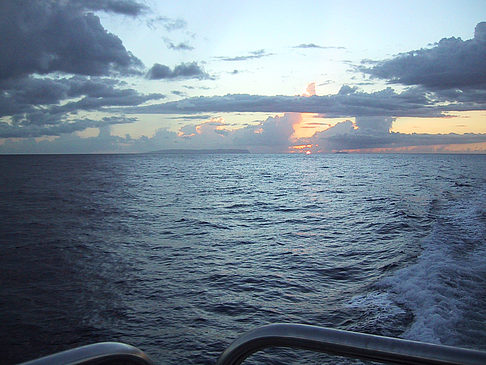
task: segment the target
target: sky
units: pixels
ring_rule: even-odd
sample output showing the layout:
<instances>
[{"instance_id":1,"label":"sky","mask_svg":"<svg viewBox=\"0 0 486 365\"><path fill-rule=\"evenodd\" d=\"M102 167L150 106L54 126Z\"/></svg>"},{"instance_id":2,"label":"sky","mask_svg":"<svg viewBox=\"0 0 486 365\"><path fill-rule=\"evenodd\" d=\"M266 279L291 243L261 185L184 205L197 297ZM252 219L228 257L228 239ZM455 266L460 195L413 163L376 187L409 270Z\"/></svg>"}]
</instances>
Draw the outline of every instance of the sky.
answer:
<instances>
[{"instance_id":1,"label":"sky","mask_svg":"<svg viewBox=\"0 0 486 365\"><path fill-rule=\"evenodd\" d=\"M1 0L0 9L0 153L128 153L172 149L246 149L253 153L282 153L383 152L486 153L486 4L485 0L401 1L277 1L53 0Z\"/></svg>"}]
</instances>

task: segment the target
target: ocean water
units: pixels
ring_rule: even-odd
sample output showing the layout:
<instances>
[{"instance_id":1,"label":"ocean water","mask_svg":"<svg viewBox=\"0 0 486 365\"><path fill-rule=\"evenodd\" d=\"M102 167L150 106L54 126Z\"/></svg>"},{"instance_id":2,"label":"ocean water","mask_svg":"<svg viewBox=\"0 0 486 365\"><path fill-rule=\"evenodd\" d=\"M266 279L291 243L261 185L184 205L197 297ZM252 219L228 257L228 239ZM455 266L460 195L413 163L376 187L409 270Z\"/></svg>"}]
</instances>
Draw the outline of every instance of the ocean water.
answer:
<instances>
[{"instance_id":1,"label":"ocean water","mask_svg":"<svg viewBox=\"0 0 486 365\"><path fill-rule=\"evenodd\" d=\"M15 363L84 344L102 341L121 341L136 345L160 364L212 364L236 337L257 326L278 322L304 323L486 350L486 155L149 155L78 155L0 156L0 344L2 363ZM251 356L248 363L335 363L333 358L285 349Z\"/></svg>"}]
</instances>

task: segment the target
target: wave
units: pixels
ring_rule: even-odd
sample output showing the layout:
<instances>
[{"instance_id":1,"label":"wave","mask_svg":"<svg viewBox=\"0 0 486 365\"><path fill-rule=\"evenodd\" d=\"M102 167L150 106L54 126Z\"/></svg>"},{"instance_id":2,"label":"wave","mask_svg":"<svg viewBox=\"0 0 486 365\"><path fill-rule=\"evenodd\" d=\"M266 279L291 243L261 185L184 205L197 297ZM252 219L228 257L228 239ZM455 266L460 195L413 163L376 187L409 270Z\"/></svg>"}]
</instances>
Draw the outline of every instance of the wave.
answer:
<instances>
[{"instance_id":1,"label":"wave","mask_svg":"<svg viewBox=\"0 0 486 365\"><path fill-rule=\"evenodd\" d=\"M440 208L430 234L421 241L422 251L412 264L397 271L391 276L382 279L380 285L397 305L412 312L414 318L403 334L404 338L467 347L486 348L486 331L483 325L486 321L486 300L484 296L486 285L486 212L486 186L466 199L449 201ZM386 303L388 308L393 307Z\"/></svg>"}]
</instances>

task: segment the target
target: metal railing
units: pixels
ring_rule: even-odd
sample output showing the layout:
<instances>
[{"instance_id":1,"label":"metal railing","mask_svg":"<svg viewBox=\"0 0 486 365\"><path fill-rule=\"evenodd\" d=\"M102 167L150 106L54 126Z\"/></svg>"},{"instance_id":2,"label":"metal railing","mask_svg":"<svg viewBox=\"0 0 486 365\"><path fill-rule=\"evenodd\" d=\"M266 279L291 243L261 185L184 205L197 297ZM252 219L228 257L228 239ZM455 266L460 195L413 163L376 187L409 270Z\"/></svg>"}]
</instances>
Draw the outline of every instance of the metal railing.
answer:
<instances>
[{"instance_id":1,"label":"metal railing","mask_svg":"<svg viewBox=\"0 0 486 365\"><path fill-rule=\"evenodd\" d=\"M154 365L147 355L135 347L126 344L115 342L104 342L80 347L58 353L20 364L21 365L110 365L121 364L128 365Z\"/></svg>"},{"instance_id":2,"label":"metal railing","mask_svg":"<svg viewBox=\"0 0 486 365\"><path fill-rule=\"evenodd\" d=\"M253 353L271 347L285 347L316 351L339 356L397 364L472 365L486 364L486 352L380 336L306 325L290 324L274 324L257 328L245 334L232 343L221 355L216 365L236 365L240 364ZM125 365L151 365L155 364L142 351L132 346L115 342L108 342L89 345L65 351L21 364L22 365L112 365L121 363Z\"/></svg>"},{"instance_id":3,"label":"metal railing","mask_svg":"<svg viewBox=\"0 0 486 365\"><path fill-rule=\"evenodd\" d=\"M246 333L231 344L223 353L218 360L217 365L236 365L240 364L253 353L271 347L286 347L316 351L339 356L398 364L473 365L486 364L486 352L465 349L373 335L306 325L288 324L274 324L261 327Z\"/></svg>"}]
</instances>

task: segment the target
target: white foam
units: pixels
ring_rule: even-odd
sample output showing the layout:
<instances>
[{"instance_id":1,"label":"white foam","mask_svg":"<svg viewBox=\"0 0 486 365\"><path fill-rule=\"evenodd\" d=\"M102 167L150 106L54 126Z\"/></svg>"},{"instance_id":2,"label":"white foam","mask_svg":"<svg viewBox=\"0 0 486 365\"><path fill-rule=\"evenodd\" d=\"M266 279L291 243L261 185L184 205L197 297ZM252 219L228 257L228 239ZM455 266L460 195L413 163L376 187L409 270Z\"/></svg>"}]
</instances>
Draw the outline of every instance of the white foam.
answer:
<instances>
[{"instance_id":1,"label":"white foam","mask_svg":"<svg viewBox=\"0 0 486 365\"><path fill-rule=\"evenodd\" d=\"M396 305L390 297L389 293L383 292L371 292L364 295L359 295L354 297L347 303L346 307L349 308L367 309L368 308L380 308L385 309L393 307L396 307Z\"/></svg>"},{"instance_id":2,"label":"white foam","mask_svg":"<svg viewBox=\"0 0 486 365\"><path fill-rule=\"evenodd\" d=\"M379 333L385 335L391 335L394 326L390 324L403 321L403 318L407 315L406 311L394 302L389 294L385 292L379 292L375 291L366 294L353 297L346 305L347 308L356 309L365 313L366 313L366 323L360 323L357 330L361 330L365 329L371 333Z\"/></svg>"},{"instance_id":3,"label":"white foam","mask_svg":"<svg viewBox=\"0 0 486 365\"><path fill-rule=\"evenodd\" d=\"M413 323L402 335L406 338L444 344L459 344L465 340L459 332L458 328L466 313L474 310L478 298L482 298L486 277L486 263L484 259L486 252L486 224L485 220L486 204L486 194L484 191L467 201L457 202L442 211L431 233L421 242L423 250L415 263L394 273L391 277L386 278L380 282L392 300L412 311L414 318Z\"/></svg>"}]
</instances>

